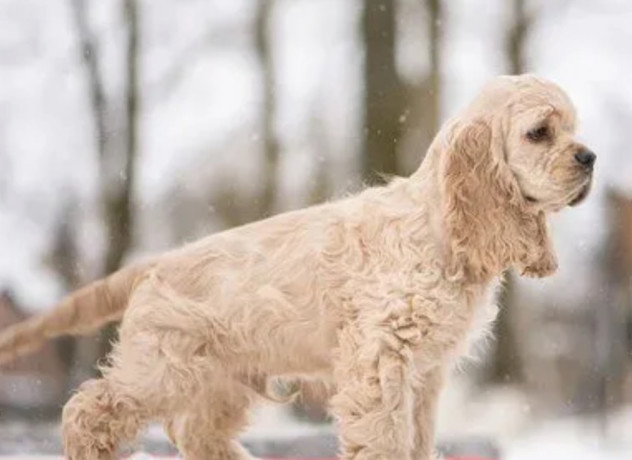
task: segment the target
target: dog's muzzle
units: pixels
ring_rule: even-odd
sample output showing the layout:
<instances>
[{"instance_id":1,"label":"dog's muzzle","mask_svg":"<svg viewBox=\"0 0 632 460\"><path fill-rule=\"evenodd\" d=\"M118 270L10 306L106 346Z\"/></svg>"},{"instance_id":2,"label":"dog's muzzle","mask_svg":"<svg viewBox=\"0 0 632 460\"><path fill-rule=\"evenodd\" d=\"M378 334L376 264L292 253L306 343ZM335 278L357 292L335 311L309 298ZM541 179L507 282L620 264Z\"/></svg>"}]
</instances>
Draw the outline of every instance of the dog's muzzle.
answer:
<instances>
[{"instance_id":1,"label":"dog's muzzle","mask_svg":"<svg viewBox=\"0 0 632 460\"><path fill-rule=\"evenodd\" d=\"M594 169L594 165L596 161L596 156L594 152L584 147L582 147L574 156L576 163L588 176L586 183L581 188L577 194L573 197L569 203L570 206L575 206L581 203L588 195L590 191L592 182L592 174Z\"/></svg>"}]
</instances>

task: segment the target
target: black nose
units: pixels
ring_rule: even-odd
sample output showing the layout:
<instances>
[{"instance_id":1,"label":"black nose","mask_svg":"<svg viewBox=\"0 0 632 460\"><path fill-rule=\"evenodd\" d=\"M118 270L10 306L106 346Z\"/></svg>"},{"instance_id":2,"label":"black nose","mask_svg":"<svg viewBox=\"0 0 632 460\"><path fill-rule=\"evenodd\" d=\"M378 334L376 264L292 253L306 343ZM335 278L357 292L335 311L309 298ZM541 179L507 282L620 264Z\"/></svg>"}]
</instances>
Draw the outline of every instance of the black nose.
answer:
<instances>
[{"instance_id":1,"label":"black nose","mask_svg":"<svg viewBox=\"0 0 632 460\"><path fill-rule=\"evenodd\" d=\"M576 161L586 168L588 169L592 169L596 159L596 155L592 151L584 149L576 153L574 157L575 157Z\"/></svg>"}]
</instances>

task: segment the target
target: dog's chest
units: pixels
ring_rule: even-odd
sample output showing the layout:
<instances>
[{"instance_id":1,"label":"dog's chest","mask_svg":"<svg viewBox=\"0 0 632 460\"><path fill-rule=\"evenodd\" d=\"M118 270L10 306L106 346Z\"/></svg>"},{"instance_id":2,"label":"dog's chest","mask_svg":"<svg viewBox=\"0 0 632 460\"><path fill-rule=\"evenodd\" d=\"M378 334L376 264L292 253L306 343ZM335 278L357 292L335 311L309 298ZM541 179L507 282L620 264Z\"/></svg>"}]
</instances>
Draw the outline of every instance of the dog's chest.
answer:
<instances>
[{"instance_id":1,"label":"dog's chest","mask_svg":"<svg viewBox=\"0 0 632 460\"><path fill-rule=\"evenodd\" d=\"M462 358L473 358L480 354L487 341L483 340L491 335L492 326L498 312L496 301L496 295L500 281L495 281L487 286L481 288L471 299L472 304L462 304L455 307L470 311L471 314L465 324L456 322L450 323L445 321L442 325L444 329L438 333L436 337L452 337L443 343L449 344L445 349L441 345L434 347L421 347L416 351L414 360L417 370L423 373L443 364L454 365ZM433 350L438 352L435 356Z\"/></svg>"},{"instance_id":2,"label":"dog's chest","mask_svg":"<svg viewBox=\"0 0 632 460\"><path fill-rule=\"evenodd\" d=\"M465 357L475 357L486 342L486 339L491 337L493 325L498 313L497 296L501 283L501 279L496 279L489 284L480 294L475 300L475 304L473 309L474 313L470 326L464 338L455 351L454 358Z\"/></svg>"}]
</instances>

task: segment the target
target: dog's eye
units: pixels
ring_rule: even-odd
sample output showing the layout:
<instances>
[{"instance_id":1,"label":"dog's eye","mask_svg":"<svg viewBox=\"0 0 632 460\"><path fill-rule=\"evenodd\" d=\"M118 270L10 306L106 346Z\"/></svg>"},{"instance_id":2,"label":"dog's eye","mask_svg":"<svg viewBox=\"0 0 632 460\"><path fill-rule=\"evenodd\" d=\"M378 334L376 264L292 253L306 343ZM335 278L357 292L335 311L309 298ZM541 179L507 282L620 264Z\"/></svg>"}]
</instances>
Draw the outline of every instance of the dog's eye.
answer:
<instances>
[{"instance_id":1,"label":"dog's eye","mask_svg":"<svg viewBox=\"0 0 632 460\"><path fill-rule=\"evenodd\" d=\"M530 141L535 142L539 142L548 138L549 138L550 134L549 128L545 125L534 129L527 132L527 137Z\"/></svg>"}]
</instances>

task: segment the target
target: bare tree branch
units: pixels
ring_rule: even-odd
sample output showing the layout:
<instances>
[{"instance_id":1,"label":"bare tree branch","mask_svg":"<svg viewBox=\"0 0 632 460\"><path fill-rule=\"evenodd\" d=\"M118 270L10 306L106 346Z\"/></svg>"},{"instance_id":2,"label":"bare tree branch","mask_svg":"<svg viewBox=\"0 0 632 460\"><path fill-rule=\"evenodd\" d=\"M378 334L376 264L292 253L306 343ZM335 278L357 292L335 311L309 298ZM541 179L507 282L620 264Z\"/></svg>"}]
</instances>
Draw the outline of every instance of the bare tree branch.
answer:
<instances>
[{"instance_id":1,"label":"bare tree branch","mask_svg":"<svg viewBox=\"0 0 632 460\"><path fill-rule=\"evenodd\" d=\"M264 149L264 170L263 177L264 183L259 207L261 217L268 216L274 212L277 199L277 189L280 147L274 123L276 118L275 73L273 55L270 37L270 24L275 1L271 0L262 0L257 3L255 26L256 47L261 68L263 97L262 112L262 125Z\"/></svg>"},{"instance_id":2,"label":"bare tree branch","mask_svg":"<svg viewBox=\"0 0 632 460\"><path fill-rule=\"evenodd\" d=\"M95 134L97 141L97 152L101 162L106 156L107 129L106 114L106 105L104 84L99 67L98 56L98 48L94 37L90 30L87 19L86 4L86 0L70 0L71 8L73 14L74 24L79 44L80 52L87 74L87 80L89 92L89 97L93 118L95 125Z\"/></svg>"}]
</instances>

